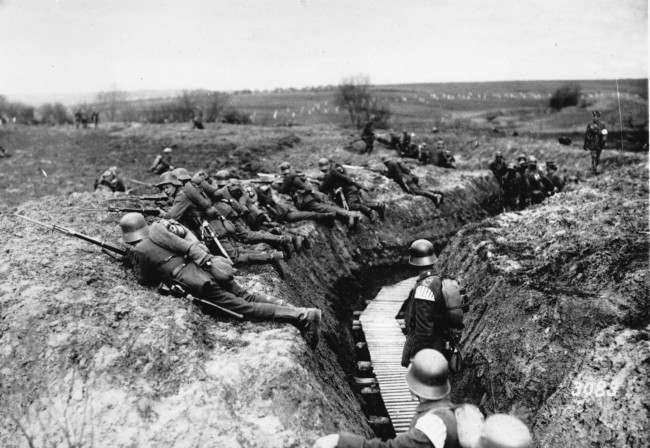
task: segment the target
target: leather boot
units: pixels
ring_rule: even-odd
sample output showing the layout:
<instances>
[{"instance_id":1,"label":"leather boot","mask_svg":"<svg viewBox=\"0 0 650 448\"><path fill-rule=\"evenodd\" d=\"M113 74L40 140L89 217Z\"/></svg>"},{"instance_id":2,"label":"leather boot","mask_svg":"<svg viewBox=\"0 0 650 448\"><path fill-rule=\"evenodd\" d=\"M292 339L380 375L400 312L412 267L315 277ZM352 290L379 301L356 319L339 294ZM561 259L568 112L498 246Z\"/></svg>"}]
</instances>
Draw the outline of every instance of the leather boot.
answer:
<instances>
[{"instance_id":1,"label":"leather boot","mask_svg":"<svg viewBox=\"0 0 650 448\"><path fill-rule=\"evenodd\" d=\"M319 337L319 328L322 314L320 310L316 308L297 308L286 306L278 306L275 311L274 316L274 320L291 324L298 328L302 336L305 340L307 344L311 349L315 349L318 343Z\"/></svg>"}]
</instances>

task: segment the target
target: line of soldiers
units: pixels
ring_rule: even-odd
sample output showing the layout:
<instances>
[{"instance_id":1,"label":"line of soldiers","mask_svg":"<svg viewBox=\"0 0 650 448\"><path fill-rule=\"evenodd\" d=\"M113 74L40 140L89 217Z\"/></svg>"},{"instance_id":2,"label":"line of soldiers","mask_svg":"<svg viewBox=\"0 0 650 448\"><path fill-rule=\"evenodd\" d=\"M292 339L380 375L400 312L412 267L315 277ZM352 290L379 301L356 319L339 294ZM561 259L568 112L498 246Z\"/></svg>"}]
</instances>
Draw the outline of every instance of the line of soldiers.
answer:
<instances>
[{"instance_id":1,"label":"line of soldiers","mask_svg":"<svg viewBox=\"0 0 650 448\"><path fill-rule=\"evenodd\" d=\"M403 350L402 365L408 368L405 380L411 392L419 402L409 430L390 440L370 439L346 432L324 436L315 442L314 448L473 448L532 448L534 442L526 425L514 416L503 414L494 414L485 419L477 407L469 404L455 404L450 400L451 388L449 379L457 346L449 333L462 327L462 319L454 319L456 310L451 311L444 295L444 283L442 277L435 273L433 267L436 258L433 244L427 240L415 240L409 248L409 263L418 270L419 275L405 302L406 341Z\"/></svg>"},{"instance_id":2,"label":"line of soldiers","mask_svg":"<svg viewBox=\"0 0 650 448\"><path fill-rule=\"evenodd\" d=\"M92 111L89 115L85 113L80 110L76 110L74 114L75 127L77 128L81 127L85 129L88 127L89 122L93 124L96 129L99 123L99 113L96 111Z\"/></svg>"},{"instance_id":3,"label":"line of soldiers","mask_svg":"<svg viewBox=\"0 0 650 448\"><path fill-rule=\"evenodd\" d=\"M228 171L220 171L213 181L203 169L191 174L182 167L163 172L155 186L161 191L161 196L121 197L126 200L155 200L156 208L109 208L109 211L129 211L120 222L124 241L133 245L137 260L131 262L142 282L170 282L199 298L246 319L286 321L298 326L311 348L317 345L321 311L287 307L246 291L232 282L233 268L254 263L270 263L277 268L282 276L286 275L282 261L309 249L309 239L287 228L285 224L302 220L312 220L331 227L337 219L355 229L364 215L373 221L384 218L384 205L367 200L362 194L363 187L348 174L343 166L322 158L318 165L323 175L316 188L306 176L293 170L287 161L278 166L282 177L248 182L228 178ZM96 189L123 191L123 181L117 176L117 167L111 167L96 181ZM152 169L171 167L171 151L165 151ZM147 225L143 213L158 217L152 225ZM180 263L181 258L197 265L189 268L187 263ZM173 235L188 241L181 244Z\"/></svg>"},{"instance_id":4,"label":"line of soldiers","mask_svg":"<svg viewBox=\"0 0 650 448\"><path fill-rule=\"evenodd\" d=\"M507 163L501 152L497 152L494 159L490 162L488 166L495 176L501 187L505 206L510 209L522 209L528 205L542 202L545 198L563 190L566 184L566 178L558 172L558 167L554 161L546 161L546 172L538 168L537 159L533 156L527 156L521 153L517 158L517 163Z\"/></svg>"}]
</instances>

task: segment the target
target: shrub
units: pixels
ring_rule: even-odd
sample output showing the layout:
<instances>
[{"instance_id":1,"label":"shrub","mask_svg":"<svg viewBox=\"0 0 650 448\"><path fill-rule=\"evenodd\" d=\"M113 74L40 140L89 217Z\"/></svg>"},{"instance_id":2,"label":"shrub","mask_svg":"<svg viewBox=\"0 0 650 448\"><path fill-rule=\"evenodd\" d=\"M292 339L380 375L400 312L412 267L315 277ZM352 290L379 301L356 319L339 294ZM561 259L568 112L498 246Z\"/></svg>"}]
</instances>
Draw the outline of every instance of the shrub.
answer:
<instances>
[{"instance_id":1,"label":"shrub","mask_svg":"<svg viewBox=\"0 0 650 448\"><path fill-rule=\"evenodd\" d=\"M335 104L347 111L351 123L359 129L374 115L375 126L384 128L388 127L388 122L391 116L391 112L387 104L381 102L370 93L370 85L368 77L362 76L357 76L344 79L337 88L335 96Z\"/></svg>"},{"instance_id":2,"label":"shrub","mask_svg":"<svg viewBox=\"0 0 650 448\"><path fill-rule=\"evenodd\" d=\"M245 113L239 111L235 109L229 109L224 115L222 121L223 123L234 124L249 124L252 122L250 114Z\"/></svg>"},{"instance_id":3,"label":"shrub","mask_svg":"<svg viewBox=\"0 0 650 448\"><path fill-rule=\"evenodd\" d=\"M554 110L559 110L566 107L578 105L581 97L581 90L578 84L571 83L563 85L554 92L549 101L549 106Z\"/></svg>"}]
</instances>

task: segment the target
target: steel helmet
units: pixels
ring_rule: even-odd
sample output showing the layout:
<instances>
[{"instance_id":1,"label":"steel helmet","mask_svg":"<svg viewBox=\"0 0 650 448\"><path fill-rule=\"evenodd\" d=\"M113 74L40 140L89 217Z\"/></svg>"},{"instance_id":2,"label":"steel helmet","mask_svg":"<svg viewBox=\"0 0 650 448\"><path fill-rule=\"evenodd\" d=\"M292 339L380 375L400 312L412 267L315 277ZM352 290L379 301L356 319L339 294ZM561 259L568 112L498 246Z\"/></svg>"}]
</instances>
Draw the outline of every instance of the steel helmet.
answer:
<instances>
[{"instance_id":1,"label":"steel helmet","mask_svg":"<svg viewBox=\"0 0 650 448\"><path fill-rule=\"evenodd\" d=\"M126 213L120 220L119 225L122 231L122 238L125 243L136 243L149 235L149 230L143 215L139 213Z\"/></svg>"},{"instance_id":2,"label":"steel helmet","mask_svg":"<svg viewBox=\"0 0 650 448\"><path fill-rule=\"evenodd\" d=\"M162 152L165 153L172 153L172 148L168 147L165 147Z\"/></svg>"},{"instance_id":3,"label":"steel helmet","mask_svg":"<svg viewBox=\"0 0 650 448\"><path fill-rule=\"evenodd\" d=\"M434 247L432 243L425 239L420 239L413 242L409 248L409 264L416 266L428 266L435 263L435 258Z\"/></svg>"},{"instance_id":4,"label":"steel helmet","mask_svg":"<svg viewBox=\"0 0 650 448\"><path fill-rule=\"evenodd\" d=\"M330 162L329 159L323 157L318 160L318 165L321 170L325 169L329 166Z\"/></svg>"},{"instance_id":5,"label":"steel helmet","mask_svg":"<svg viewBox=\"0 0 650 448\"><path fill-rule=\"evenodd\" d=\"M444 398L450 393L451 387L449 381L449 369L447 360L441 353L433 349L422 349L416 353L409 366L406 376L406 382L412 393L421 398L431 400L438 400Z\"/></svg>"},{"instance_id":6,"label":"steel helmet","mask_svg":"<svg viewBox=\"0 0 650 448\"><path fill-rule=\"evenodd\" d=\"M217 180L227 180L230 176L230 171L227 169L221 169L216 172L214 176Z\"/></svg>"},{"instance_id":7,"label":"steel helmet","mask_svg":"<svg viewBox=\"0 0 650 448\"><path fill-rule=\"evenodd\" d=\"M168 171L169 172L162 173L160 176L160 180L156 185L156 187L162 187L169 184L176 186L180 186L182 185L180 181L170 172Z\"/></svg>"},{"instance_id":8,"label":"steel helmet","mask_svg":"<svg viewBox=\"0 0 650 448\"><path fill-rule=\"evenodd\" d=\"M191 178L191 176L186 168L177 168L171 171L171 172L180 182L189 181Z\"/></svg>"},{"instance_id":9,"label":"steel helmet","mask_svg":"<svg viewBox=\"0 0 650 448\"><path fill-rule=\"evenodd\" d=\"M191 179L193 183L199 184L203 181L207 180L208 176L205 170L197 170Z\"/></svg>"},{"instance_id":10,"label":"steel helmet","mask_svg":"<svg viewBox=\"0 0 650 448\"><path fill-rule=\"evenodd\" d=\"M537 165L537 161L536 157L531 155L532 156L528 156L527 161L528 164L531 165Z\"/></svg>"},{"instance_id":11,"label":"steel helmet","mask_svg":"<svg viewBox=\"0 0 650 448\"><path fill-rule=\"evenodd\" d=\"M499 151L495 153L495 157L496 159L503 158L503 153Z\"/></svg>"},{"instance_id":12,"label":"steel helmet","mask_svg":"<svg viewBox=\"0 0 650 448\"><path fill-rule=\"evenodd\" d=\"M527 160L527 156L526 155L522 153L523 154L519 154L517 158L517 162L520 162L521 160L525 161Z\"/></svg>"},{"instance_id":13,"label":"steel helmet","mask_svg":"<svg viewBox=\"0 0 650 448\"><path fill-rule=\"evenodd\" d=\"M286 162L282 162L279 166L279 168L281 171L285 171L291 169L291 167L290 163L285 161Z\"/></svg>"},{"instance_id":14,"label":"steel helmet","mask_svg":"<svg viewBox=\"0 0 650 448\"><path fill-rule=\"evenodd\" d=\"M529 430L523 422L517 418L513 416L505 414L495 414L488 417L484 424L478 444L478 448L532 448L533 444L532 437Z\"/></svg>"}]
</instances>

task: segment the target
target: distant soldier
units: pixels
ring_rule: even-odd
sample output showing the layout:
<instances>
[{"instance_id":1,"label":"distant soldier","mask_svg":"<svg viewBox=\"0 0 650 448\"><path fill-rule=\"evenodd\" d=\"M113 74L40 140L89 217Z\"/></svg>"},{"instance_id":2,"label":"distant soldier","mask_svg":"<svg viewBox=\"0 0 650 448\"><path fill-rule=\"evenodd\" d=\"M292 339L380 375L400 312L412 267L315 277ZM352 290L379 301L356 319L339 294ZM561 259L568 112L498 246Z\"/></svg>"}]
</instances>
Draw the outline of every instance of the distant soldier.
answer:
<instances>
[{"instance_id":1,"label":"distant soldier","mask_svg":"<svg viewBox=\"0 0 650 448\"><path fill-rule=\"evenodd\" d=\"M554 187L552 183L537 167L537 159L533 156L529 156L528 161L528 166L525 177L526 186L526 190L528 194L527 200L532 204L537 204L542 202L547 197L553 194L554 190Z\"/></svg>"},{"instance_id":2,"label":"distant soldier","mask_svg":"<svg viewBox=\"0 0 650 448\"><path fill-rule=\"evenodd\" d=\"M202 130L204 129L203 120L202 121L203 116L202 112L199 111L192 119L192 129L197 129Z\"/></svg>"},{"instance_id":3,"label":"distant soldier","mask_svg":"<svg viewBox=\"0 0 650 448\"><path fill-rule=\"evenodd\" d=\"M414 135L413 133L409 133L405 130L403 130L401 139L400 144L400 155L409 152L411 147L412 142L412 138Z\"/></svg>"},{"instance_id":4,"label":"distant soldier","mask_svg":"<svg viewBox=\"0 0 650 448\"><path fill-rule=\"evenodd\" d=\"M349 227L356 226L359 216L358 212L352 212L337 206L325 203L322 199L322 195L314 191L308 183L302 176L291 169L291 165L287 162L283 162L279 166L283 180L281 185L278 186L279 192L290 196L299 210L308 211L313 211L321 213L325 213L334 212L339 219L346 221Z\"/></svg>"},{"instance_id":5,"label":"distant soldier","mask_svg":"<svg viewBox=\"0 0 650 448\"><path fill-rule=\"evenodd\" d=\"M80 109L74 112L75 127L78 129L81 125L83 120L82 119L83 115Z\"/></svg>"},{"instance_id":6,"label":"distant soldier","mask_svg":"<svg viewBox=\"0 0 650 448\"><path fill-rule=\"evenodd\" d=\"M418 177L411 173L410 169L398 160L390 158L384 155L381 159L388 170L386 176L387 177L393 180L407 193L426 197L432 200L437 207L443 202L443 195L441 192L433 190L426 190L420 187Z\"/></svg>"},{"instance_id":7,"label":"distant soldier","mask_svg":"<svg viewBox=\"0 0 650 448\"><path fill-rule=\"evenodd\" d=\"M523 178L514 162L509 162L506 167L506 171L502 179L502 183L504 195L504 205L509 209L515 209L519 206L520 192L522 190Z\"/></svg>"},{"instance_id":8,"label":"distant soldier","mask_svg":"<svg viewBox=\"0 0 650 448\"><path fill-rule=\"evenodd\" d=\"M546 161L546 167L547 177L552 183L554 187L554 192L561 192L566 184L566 178L558 173L558 168L554 161Z\"/></svg>"},{"instance_id":9,"label":"distant soldier","mask_svg":"<svg viewBox=\"0 0 650 448\"><path fill-rule=\"evenodd\" d=\"M374 117L371 117L364 127L361 134L361 139L365 144L366 146L364 150L365 154L369 154L373 152L375 139L376 138L374 130Z\"/></svg>"},{"instance_id":10,"label":"distant soldier","mask_svg":"<svg viewBox=\"0 0 650 448\"><path fill-rule=\"evenodd\" d=\"M125 192L126 188L124 182L117 172L117 166L112 166L102 173L100 177L95 181L94 186L94 190L98 190L114 192Z\"/></svg>"},{"instance_id":11,"label":"distant soldier","mask_svg":"<svg viewBox=\"0 0 650 448\"><path fill-rule=\"evenodd\" d=\"M249 292L236 283L225 259L211 254L207 250L188 229L177 222L169 220L158 221L148 226L140 213L128 213L119 222L123 235L123 240L132 247L131 255L132 263L139 281L146 285L156 285L162 282L177 285L196 297L213 303L229 311L243 315L244 319L273 321L290 323L298 328L309 346L314 349L318 343L321 312L318 308L300 308L286 305L283 301L261 294Z\"/></svg>"},{"instance_id":12,"label":"distant soldier","mask_svg":"<svg viewBox=\"0 0 650 448\"><path fill-rule=\"evenodd\" d=\"M369 201L364 201L361 195L362 186L350 177L343 166L326 158L322 158L318 161L319 169L324 175L319 186L319 190L324 193L328 194L341 206L346 206L350 210L360 211L372 221L376 221L377 217L383 218L385 211L385 205Z\"/></svg>"},{"instance_id":13,"label":"distant soldier","mask_svg":"<svg viewBox=\"0 0 650 448\"><path fill-rule=\"evenodd\" d=\"M174 169L171 163L172 161L172 148L167 147L162 150L162 153L157 155L154 161L149 169L149 171L159 175L167 171L170 171Z\"/></svg>"},{"instance_id":14,"label":"distant soldier","mask_svg":"<svg viewBox=\"0 0 650 448\"><path fill-rule=\"evenodd\" d=\"M439 167L455 169L455 158L452 153L448 150L443 150L438 152L437 162L434 164Z\"/></svg>"},{"instance_id":15,"label":"distant soldier","mask_svg":"<svg viewBox=\"0 0 650 448\"><path fill-rule=\"evenodd\" d=\"M488 166L495 176L501 186L502 184L503 186L502 179L506 172L506 164L502 152L497 152L493 161L490 162Z\"/></svg>"},{"instance_id":16,"label":"distant soldier","mask_svg":"<svg viewBox=\"0 0 650 448\"><path fill-rule=\"evenodd\" d=\"M598 167L601 152L604 148L607 138L608 132L605 125L600 119L601 115L599 111L593 111L592 114L593 118L591 123L588 124L585 133L583 149L591 151L591 170L594 175L598 174Z\"/></svg>"},{"instance_id":17,"label":"distant soldier","mask_svg":"<svg viewBox=\"0 0 650 448\"><path fill-rule=\"evenodd\" d=\"M97 111L93 110L91 114L90 119L94 126L94 128L97 128L99 123L99 114Z\"/></svg>"},{"instance_id":18,"label":"distant soldier","mask_svg":"<svg viewBox=\"0 0 650 448\"><path fill-rule=\"evenodd\" d=\"M1 144L0 147L0 158L7 158L11 156Z\"/></svg>"}]
</instances>

